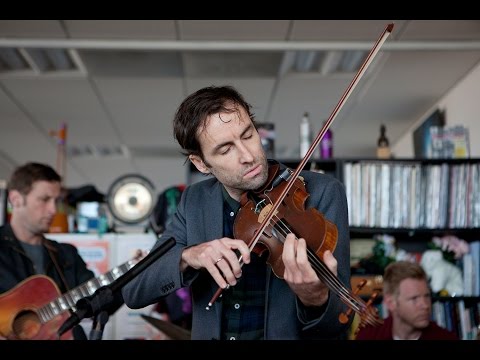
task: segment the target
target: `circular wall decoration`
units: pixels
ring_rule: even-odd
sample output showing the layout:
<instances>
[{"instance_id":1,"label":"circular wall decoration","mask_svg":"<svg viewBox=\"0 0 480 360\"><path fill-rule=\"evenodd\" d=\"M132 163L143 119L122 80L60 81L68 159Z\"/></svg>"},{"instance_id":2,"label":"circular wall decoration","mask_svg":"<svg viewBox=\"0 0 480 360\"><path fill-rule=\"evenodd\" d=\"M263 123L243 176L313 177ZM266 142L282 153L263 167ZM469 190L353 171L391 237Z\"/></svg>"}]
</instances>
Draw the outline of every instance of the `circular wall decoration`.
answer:
<instances>
[{"instance_id":1,"label":"circular wall decoration","mask_svg":"<svg viewBox=\"0 0 480 360\"><path fill-rule=\"evenodd\" d=\"M128 174L119 178L111 185L107 195L107 203L113 217L118 220L126 224L137 224L147 219L153 210L154 206L154 186L148 179L142 176L134 174Z\"/></svg>"}]
</instances>

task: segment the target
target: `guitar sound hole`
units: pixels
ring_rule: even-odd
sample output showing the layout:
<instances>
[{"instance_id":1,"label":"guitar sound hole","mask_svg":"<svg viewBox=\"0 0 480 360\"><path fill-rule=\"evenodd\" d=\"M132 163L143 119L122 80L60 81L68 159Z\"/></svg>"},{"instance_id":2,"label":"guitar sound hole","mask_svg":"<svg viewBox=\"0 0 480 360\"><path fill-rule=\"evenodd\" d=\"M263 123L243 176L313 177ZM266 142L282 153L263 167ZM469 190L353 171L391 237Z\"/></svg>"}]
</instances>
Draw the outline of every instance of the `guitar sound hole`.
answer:
<instances>
[{"instance_id":1,"label":"guitar sound hole","mask_svg":"<svg viewBox=\"0 0 480 360\"><path fill-rule=\"evenodd\" d=\"M32 311L25 311L18 314L13 323L12 329L17 338L22 340L26 340L31 339L37 335L41 328L41 323L36 313Z\"/></svg>"}]
</instances>

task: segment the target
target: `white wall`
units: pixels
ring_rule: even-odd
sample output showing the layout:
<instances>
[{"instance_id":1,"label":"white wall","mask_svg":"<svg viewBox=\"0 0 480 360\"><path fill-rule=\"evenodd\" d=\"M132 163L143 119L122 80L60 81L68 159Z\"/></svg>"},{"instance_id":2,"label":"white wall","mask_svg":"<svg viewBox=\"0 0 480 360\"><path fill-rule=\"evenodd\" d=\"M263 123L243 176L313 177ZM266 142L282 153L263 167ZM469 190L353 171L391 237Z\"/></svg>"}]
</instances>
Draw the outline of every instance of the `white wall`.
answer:
<instances>
[{"instance_id":1,"label":"white wall","mask_svg":"<svg viewBox=\"0 0 480 360\"><path fill-rule=\"evenodd\" d=\"M425 120L427 116L437 108L445 110L447 126L460 125L466 126L469 130L470 144L470 157L475 158L480 157L480 142L476 141L476 137L480 132L480 62L469 74L418 120L412 128L398 141L391 147L395 157L400 158L404 157L409 158L414 156L413 147L413 131Z\"/></svg>"}]
</instances>

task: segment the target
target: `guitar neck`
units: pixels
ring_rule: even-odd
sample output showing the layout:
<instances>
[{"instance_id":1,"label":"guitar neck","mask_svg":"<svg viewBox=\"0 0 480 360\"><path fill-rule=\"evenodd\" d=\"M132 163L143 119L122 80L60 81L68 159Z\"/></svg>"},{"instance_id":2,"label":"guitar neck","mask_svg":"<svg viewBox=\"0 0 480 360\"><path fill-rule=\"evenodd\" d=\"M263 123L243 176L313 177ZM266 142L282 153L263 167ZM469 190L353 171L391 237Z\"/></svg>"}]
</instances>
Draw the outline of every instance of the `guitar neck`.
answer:
<instances>
[{"instance_id":1,"label":"guitar neck","mask_svg":"<svg viewBox=\"0 0 480 360\"><path fill-rule=\"evenodd\" d=\"M93 294L100 287L108 285L131 269L138 261L136 260L130 260L114 268L108 272L86 282L65 293L49 303L38 309L37 312L42 323L46 323L58 315L75 307L77 301Z\"/></svg>"}]
</instances>

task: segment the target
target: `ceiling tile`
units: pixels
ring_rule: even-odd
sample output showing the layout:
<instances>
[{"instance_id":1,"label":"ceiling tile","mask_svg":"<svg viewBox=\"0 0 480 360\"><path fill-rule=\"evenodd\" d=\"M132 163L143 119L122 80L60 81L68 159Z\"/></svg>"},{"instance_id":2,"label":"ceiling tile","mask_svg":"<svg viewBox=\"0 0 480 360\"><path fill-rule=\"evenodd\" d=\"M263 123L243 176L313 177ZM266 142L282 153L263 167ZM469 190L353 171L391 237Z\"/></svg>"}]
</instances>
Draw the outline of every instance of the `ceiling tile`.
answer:
<instances>
[{"instance_id":1,"label":"ceiling tile","mask_svg":"<svg viewBox=\"0 0 480 360\"><path fill-rule=\"evenodd\" d=\"M274 77L278 74L278 70L282 57L282 53L259 52L210 52L206 53L200 52L189 52L184 57L185 75L190 78L199 77L259 77Z\"/></svg>"},{"instance_id":2,"label":"ceiling tile","mask_svg":"<svg viewBox=\"0 0 480 360\"><path fill-rule=\"evenodd\" d=\"M258 41L265 40L275 40L279 41L286 40L287 37L290 20L179 20L180 40L254 40Z\"/></svg>"},{"instance_id":3,"label":"ceiling tile","mask_svg":"<svg viewBox=\"0 0 480 360\"><path fill-rule=\"evenodd\" d=\"M146 77L179 77L183 75L183 71L181 58L178 52L131 51L124 50L108 51L84 50L79 52L82 59L90 75L98 77L112 77L116 76L121 77L126 77L130 76L137 77L141 76Z\"/></svg>"},{"instance_id":4,"label":"ceiling tile","mask_svg":"<svg viewBox=\"0 0 480 360\"><path fill-rule=\"evenodd\" d=\"M115 120L115 125L121 133L126 145L160 145L173 144L173 137L172 122L175 110L183 98L182 83L181 79L141 78L96 78L95 81L107 107Z\"/></svg>"},{"instance_id":5,"label":"ceiling tile","mask_svg":"<svg viewBox=\"0 0 480 360\"><path fill-rule=\"evenodd\" d=\"M73 38L98 39L150 39L173 40L176 38L174 20L64 20L70 37Z\"/></svg>"},{"instance_id":6,"label":"ceiling tile","mask_svg":"<svg viewBox=\"0 0 480 360\"><path fill-rule=\"evenodd\" d=\"M289 40L314 41L375 41L387 25L393 21L390 20L295 20L292 29L292 34ZM395 33L395 29L401 27L402 21L395 21L395 26L393 34Z\"/></svg>"},{"instance_id":7,"label":"ceiling tile","mask_svg":"<svg viewBox=\"0 0 480 360\"><path fill-rule=\"evenodd\" d=\"M3 83L13 95L32 115L46 134L51 130L57 130L64 121L68 128L67 142L73 144L82 144L87 141L94 143L119 144L119 140L104 111L99 100L90 85L87 79L81 78L74 79L70 78L34 77L26 79L17 78L5 79Z\"/></svg>"},{"instance_id":8,"label":"ceiling tile","mask_svg":"<svg viewBox=\"0 0 480 360\"><path fill-rule=\"evenodd\" d=\"M67 37L63 29L59 20L0 20L0 37L16 37L39 38L65 38Z\"/></svg>"},{"instance_id":9,"label":"ceiling tile","mask_svg":"<svg viewBox=\"0 0 480 360\"><path fill-rule=\"evenodd\" d=\"M457 20L453 21L449 20L417 20L413 21L410 21L402 33L401 38L403 40L480 40L480 20Z\"/></svg>"}]
</instances>

